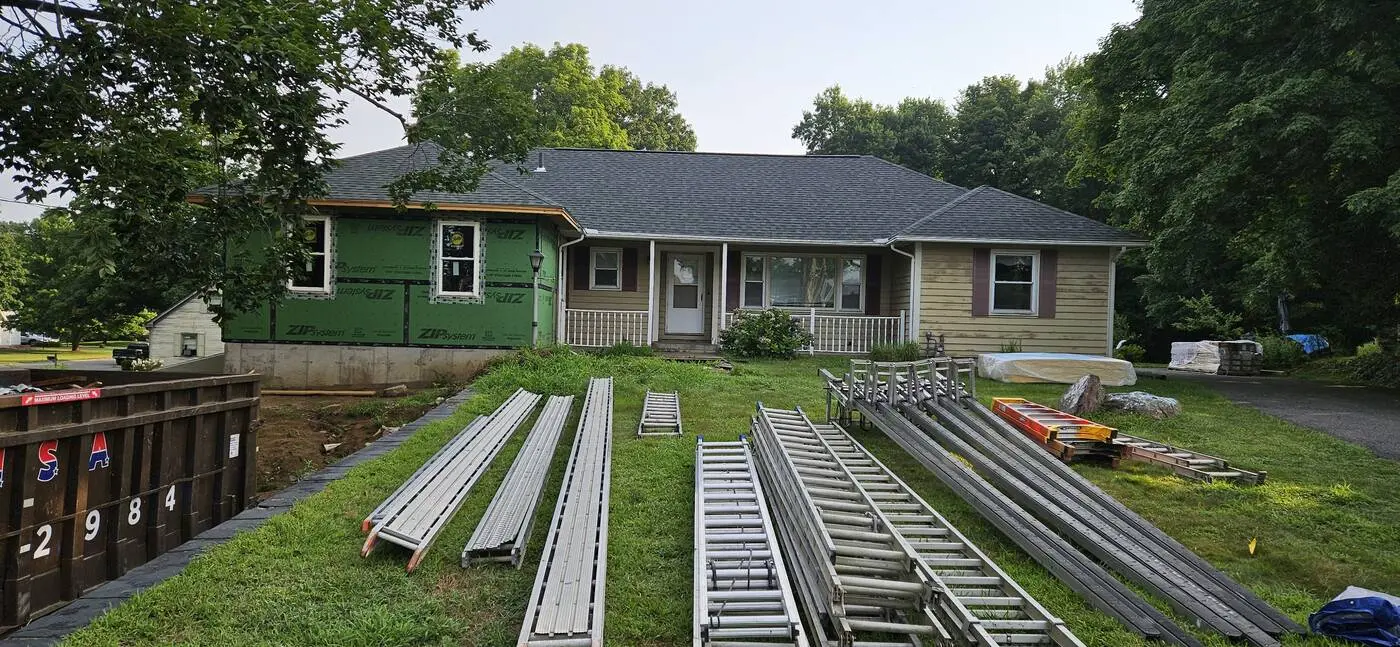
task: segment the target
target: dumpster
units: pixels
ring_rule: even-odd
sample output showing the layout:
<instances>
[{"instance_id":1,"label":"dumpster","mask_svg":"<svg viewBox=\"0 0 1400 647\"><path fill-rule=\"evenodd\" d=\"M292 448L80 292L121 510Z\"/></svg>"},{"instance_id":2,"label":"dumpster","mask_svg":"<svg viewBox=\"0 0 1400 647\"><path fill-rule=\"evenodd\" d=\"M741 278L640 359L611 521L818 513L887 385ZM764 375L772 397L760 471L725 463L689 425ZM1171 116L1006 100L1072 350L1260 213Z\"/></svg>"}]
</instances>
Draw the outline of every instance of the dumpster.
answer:
<instances>
[{"instance_id":1,"label":"dumpster","mask_svg":"<svg viewBox=\"0 0 1400 647\"><path fill-rule=\"evenodd\" d=\"M17 369L0 371L0 391L24 391L0 397L0 611L0 636L173 548L242 511L255 494L255 422L258 418L259 378L258 374L213 376L175 373ZM35 392L16 385L44 388Z\"/></svg>"}]
</instances>

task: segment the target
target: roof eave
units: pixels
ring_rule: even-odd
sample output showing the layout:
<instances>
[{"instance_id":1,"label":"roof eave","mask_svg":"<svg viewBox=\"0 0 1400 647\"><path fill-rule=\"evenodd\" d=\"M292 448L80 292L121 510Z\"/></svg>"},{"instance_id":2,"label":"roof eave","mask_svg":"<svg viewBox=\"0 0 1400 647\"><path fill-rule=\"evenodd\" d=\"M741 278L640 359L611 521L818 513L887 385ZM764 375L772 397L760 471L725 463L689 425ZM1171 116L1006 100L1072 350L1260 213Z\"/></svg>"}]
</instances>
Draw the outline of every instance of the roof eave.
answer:
<instances>
[{"instance_id":1,"label":"roof eave","mask_svg":"<svg viewBox=\"0 0 1400 647\"><path fill-rule=\"evenodd\" d=\"M450 212L480 212L541 215L555 217L574 231L581 232L583 227L561 206L478 203L454 203L438 202L432 204L432 210ZM391 209L398 208L394 203L387 201L326 198L307 200L306 204L311 206ZM413 210L429 210L428 204L421 202L408 202L402 208ZM198 204L208 202L208 197L200 194L191 194L185 199L189 202Z\"/></svg>"}]
</instances>

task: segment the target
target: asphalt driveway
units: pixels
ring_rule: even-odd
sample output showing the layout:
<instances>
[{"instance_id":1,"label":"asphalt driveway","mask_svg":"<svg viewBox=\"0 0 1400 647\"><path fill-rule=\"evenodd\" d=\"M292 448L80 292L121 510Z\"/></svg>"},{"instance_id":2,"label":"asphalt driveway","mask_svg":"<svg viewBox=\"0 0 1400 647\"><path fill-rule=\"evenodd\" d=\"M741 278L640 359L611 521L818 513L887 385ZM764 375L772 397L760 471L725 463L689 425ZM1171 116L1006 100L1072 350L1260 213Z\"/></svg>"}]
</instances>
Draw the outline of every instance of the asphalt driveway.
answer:
<instances>
[{"instance_id":1,"label":"asphalt driveway","mask_svg":"<svg viewBox=\"0 0 1400 647\"><path fill-rule=\"evenodd\" d=\"M1207 384L1233 402L1253 407L1266 413L1368 448L1385 459L1400 460L1400 391L1367 387L1341 385L1279 377L1244 377L1201 374L1163 370L1139 371L1144 374L1166 375L1168 379L1184 379Z\"/></svg>"}]
</instances>

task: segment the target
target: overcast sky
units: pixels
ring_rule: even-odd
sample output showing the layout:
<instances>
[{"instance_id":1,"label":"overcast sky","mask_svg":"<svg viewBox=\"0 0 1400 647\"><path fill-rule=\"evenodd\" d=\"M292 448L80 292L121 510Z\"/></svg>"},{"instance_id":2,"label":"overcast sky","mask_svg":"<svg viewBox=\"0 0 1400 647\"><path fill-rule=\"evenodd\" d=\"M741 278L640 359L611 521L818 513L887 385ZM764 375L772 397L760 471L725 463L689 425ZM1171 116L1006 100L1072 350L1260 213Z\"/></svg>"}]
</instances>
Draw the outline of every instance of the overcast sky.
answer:
<instances>
[{"instance_id":1,"label":"overcast sky","mask_svg":"<svg viewBox=\"0 0 1400 647\"><path fill-rule=\"evenodd\" d=\"M678 95L681 114L693 125L702 151L802 153L804 148L790 136L792 128L820 90L838 82L847 94L889 104L910 96L952 99L962 87L991 74L1012 74L1025 80L1066 57L1091 53L1113 24L1130 22L1139 14L1133 0L878 0L872 3L829 0L711 0L703 3L674 0L497 0L482 11L467 13L467 19L493 47L487 59L522 43L578 42L588 46L595 66L606 63L626 66L645 81L666 84ZM349 124L331 133L347 156L401 144L402 131L393 118L359 102L349 109ZM42 209L0 201L0 219L28 220ZM7 176L0 180L0 198L12 199L18 191ZM395 107L407 113L407 101L398 101Z\"/></svg>"}]
</instances>

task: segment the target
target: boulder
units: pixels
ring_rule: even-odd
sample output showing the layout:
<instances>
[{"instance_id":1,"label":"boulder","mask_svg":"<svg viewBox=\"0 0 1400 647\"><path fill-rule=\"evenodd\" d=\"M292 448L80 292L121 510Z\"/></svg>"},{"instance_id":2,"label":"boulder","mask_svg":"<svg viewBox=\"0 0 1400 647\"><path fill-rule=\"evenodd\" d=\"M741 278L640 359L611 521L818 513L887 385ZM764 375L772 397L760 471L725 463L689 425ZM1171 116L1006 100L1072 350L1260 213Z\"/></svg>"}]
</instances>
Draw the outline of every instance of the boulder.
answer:
<instances>
[{"instance_id":1,"label":"boulder","mask_svg":"<svg viewBox=\"0 0 1400 647\"><path fill-rule=\"evenodd\" d=\"M1082 416L1093 412L1099 409L1104 399L1100 377L1089 373L1080 378L1069 387L1061 398L1059 405L1059 410L1073 415Z\"/></svg>"},{"instance_id":2,"label":"boulder","mask_svg":"<svg viewBox=\"0 0 1400 647\"><path fill-rule=\"evenodd\" d=\"M1181 411L1180 403L1175 399L1138 391L1133 392L1108 394L1103 403L1103 408L1108 409L1120 410L1149 416L1155 419L1162 419L1178 415Z\"/></svg>"},{"instance_id":3,"label":"boulder","mask_svg":"<svg viewBox=\"0 0 1400 647\"><path fill-rule=\"evenodd\" d=\"M408 394L408 386L401 384L389 387L380 392L383 397L400 397Z\"/></svg>"}]
</instances>

